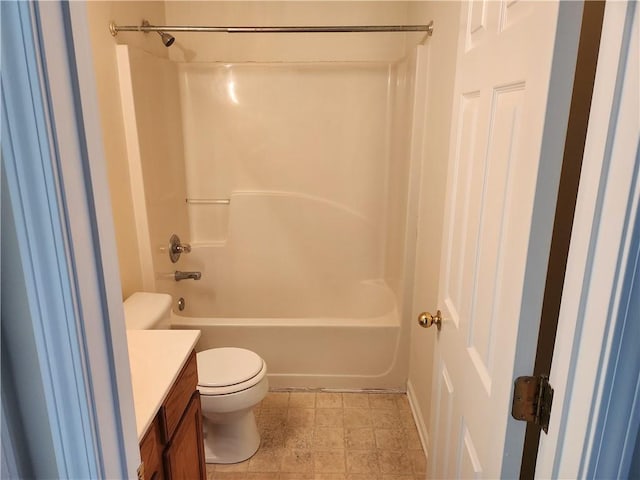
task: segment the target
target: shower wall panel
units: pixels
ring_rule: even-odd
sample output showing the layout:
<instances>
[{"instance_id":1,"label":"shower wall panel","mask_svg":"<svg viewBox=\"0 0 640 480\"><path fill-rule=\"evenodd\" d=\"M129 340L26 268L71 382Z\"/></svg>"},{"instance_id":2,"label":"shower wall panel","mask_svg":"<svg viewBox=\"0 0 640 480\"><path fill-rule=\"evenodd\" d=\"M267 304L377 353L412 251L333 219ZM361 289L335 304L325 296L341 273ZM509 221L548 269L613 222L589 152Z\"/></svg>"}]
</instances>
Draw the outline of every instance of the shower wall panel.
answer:
<instances>
[{"instance_id":1,"label":"shower wall panel","mask_svg":"<svg viewBox=\"0 0 640 480\"><path fill-rule=\"evenodd\" d=\"M150 264L143 273L147 280L145 287L151 282L156 283L158 279L168 275L175 269L169 258L167 251L168 241L172 233L178 233L184 241L188 241L188 218L185 201L186 195L185 169L183 159L183 141L177 67L171 62L134 48L128 48L129 63L120 67L128 69L132 95L132 104L125 108L125 123L131 169L141 169L142 182L132 184L134 203L144 203L144 209L136 208L136 216L141 217L145 208L147 218L137 218L138 228L143 230L146 223L148 231L148 245L141 254L150 260Z\"/></svg>"},{"instance_id":2,"label":"shower wall panel","mask_svg":"<svg viewBox=\"0 0 640 480\"><path fill-rule=\"evenodd\" d=\"M388 208L387 229L388 233L385 250L385 280L400 299L402 284L406 266L405 257L405 243L407 239L408 223L407 219L410 189L409 185L410 175L417 173L412 169L411 160L412 122L414 105L416 72L416 55L413 53L393 65L391 78L392 86L391 106L390 147L388 169L388 179L387 202Z\"/></svg>"},{"instance_id":3,"label":"shower wall panel","mask_svg":"<svg viewBox=\"0 0 640 480\"><path fill-rule=\"evenodd\" d=\"M337 226L345 215L360 226L348 240L355 252L374 243L376 274L380 279L387 201L389 78L390 67L385 64L353 63L306 64L184 64L179 67L184 122L188 198L199 200L231 199L232 205L214 204L189 205L192 240L197 243L225 242L229 234L228 212L243 216L251 214L233 207L233 193L260 192L291 196L301 206L315 202L336 215L324 215L325 223L319 226L331 235L338 235Z\"/></svg>"}]
</instances>

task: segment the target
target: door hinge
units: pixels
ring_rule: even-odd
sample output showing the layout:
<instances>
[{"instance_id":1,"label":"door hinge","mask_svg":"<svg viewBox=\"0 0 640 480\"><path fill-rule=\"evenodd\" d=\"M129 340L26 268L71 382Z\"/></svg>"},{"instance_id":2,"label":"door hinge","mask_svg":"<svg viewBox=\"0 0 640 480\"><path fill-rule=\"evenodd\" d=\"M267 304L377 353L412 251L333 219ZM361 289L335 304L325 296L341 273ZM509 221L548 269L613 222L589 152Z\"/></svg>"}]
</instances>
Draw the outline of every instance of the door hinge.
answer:
<instances>
[{"instance_id":1,"label":"door hinge","mask_svg":"<svg viewBox=\"0 0 640 480\"><path fill-rule=\"evenodd\" d=\"M144 462L143 463L142 461L137 470L137 479L139 480L143 480L145 479L145 475Z\"/></svg>"},{"instance_id":2,"label":"door hinge","mask_svg":"<svg viewBox=\"0 0 640 480\"><path fill-rule=\"evenodd\" d=\"M518 377L515 382L511 416L517 420L535 423L540 426L545 433L548 433L548 428L554 391L549 382L548 376L545 375L527 376Z\"/></svg>"}]
</instances>

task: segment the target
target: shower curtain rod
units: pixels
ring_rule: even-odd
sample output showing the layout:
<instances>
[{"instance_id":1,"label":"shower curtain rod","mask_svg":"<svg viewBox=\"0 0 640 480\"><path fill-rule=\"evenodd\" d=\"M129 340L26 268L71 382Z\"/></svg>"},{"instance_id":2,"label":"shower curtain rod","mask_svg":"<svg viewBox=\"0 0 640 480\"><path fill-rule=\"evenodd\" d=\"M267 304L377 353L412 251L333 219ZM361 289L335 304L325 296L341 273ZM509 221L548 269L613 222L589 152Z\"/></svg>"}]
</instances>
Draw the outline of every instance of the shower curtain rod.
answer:
<instances>
[{"instance_id":1,"label":"shower curtain rod","mask_svg":"<svg viewBox=\"0 0 640 480\"><path fill-rule=\"evenodd\" d=\"M152 25L126 26L120 26L111 21L109 28L112 35L115 36L122 31L133 32L188 32L221 33L340 33L363 32L426 32L430 37L433 32L433 20L426 25L374 25L352 26L156 26Z\"/></svg>"}]
</instances>

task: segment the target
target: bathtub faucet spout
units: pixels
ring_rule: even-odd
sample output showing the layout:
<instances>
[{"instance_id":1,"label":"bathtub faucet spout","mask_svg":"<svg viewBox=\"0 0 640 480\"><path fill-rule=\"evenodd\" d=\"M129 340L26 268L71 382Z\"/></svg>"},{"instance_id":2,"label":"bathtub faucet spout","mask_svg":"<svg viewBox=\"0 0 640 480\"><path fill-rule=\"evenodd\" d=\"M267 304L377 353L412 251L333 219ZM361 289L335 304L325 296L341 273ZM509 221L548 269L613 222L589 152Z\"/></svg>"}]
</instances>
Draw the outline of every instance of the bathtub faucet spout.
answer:
<instances>
[{"instance_id":1,"label":"bathtub faucet spout","mask_svg":"<svg viewBox=\"0 0 640 480\"><path fill-rule=\"evenodd\" d=\"M188 279L199 280L201 279L201 272L197 271L191 271L187 272L183 271L175 271L174 276L175 281L179 281Z\"/></svg>"}]
</instances>

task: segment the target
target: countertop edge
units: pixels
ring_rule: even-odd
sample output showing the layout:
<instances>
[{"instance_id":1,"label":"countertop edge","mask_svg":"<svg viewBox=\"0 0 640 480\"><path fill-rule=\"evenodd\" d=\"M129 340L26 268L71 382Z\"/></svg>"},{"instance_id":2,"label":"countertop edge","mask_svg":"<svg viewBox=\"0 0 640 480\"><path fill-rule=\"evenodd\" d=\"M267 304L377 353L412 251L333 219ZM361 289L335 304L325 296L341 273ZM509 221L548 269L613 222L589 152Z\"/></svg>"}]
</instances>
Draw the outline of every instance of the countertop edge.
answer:
<instances>
[{"instance_id":1,"label":"countertop edge","mask_svg":"<svg viewBox=\"0 0 640 480\"><path fill-rule=\"evenodd\" d=\"M132 382L137 435L139 444L144 437L190 356L201 334L200 330L128 330L127 335ZM168 344L171 351L166 354Z\"/></svg>"}]
</instances>

